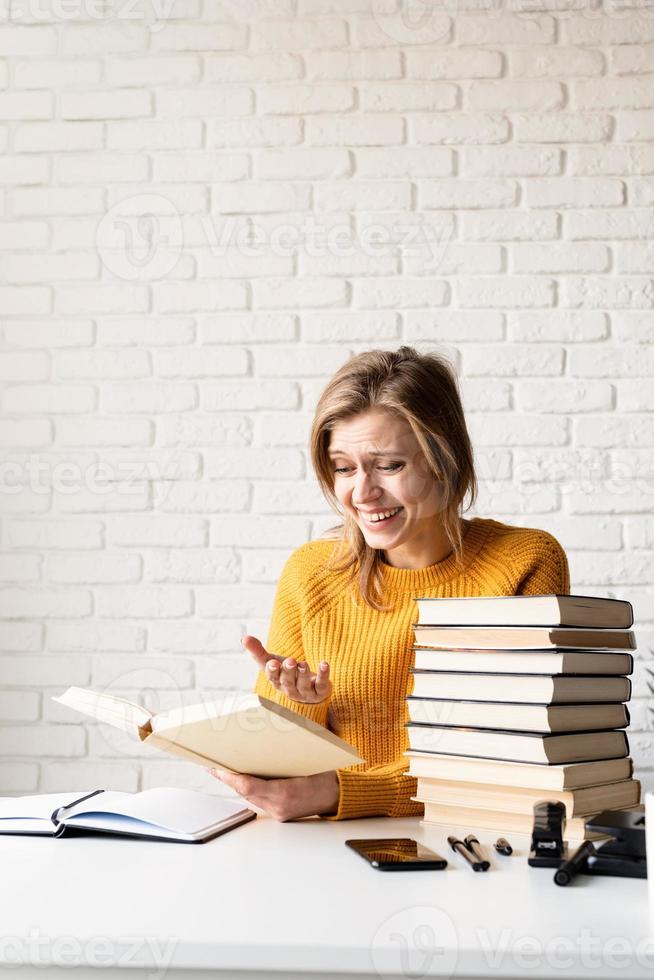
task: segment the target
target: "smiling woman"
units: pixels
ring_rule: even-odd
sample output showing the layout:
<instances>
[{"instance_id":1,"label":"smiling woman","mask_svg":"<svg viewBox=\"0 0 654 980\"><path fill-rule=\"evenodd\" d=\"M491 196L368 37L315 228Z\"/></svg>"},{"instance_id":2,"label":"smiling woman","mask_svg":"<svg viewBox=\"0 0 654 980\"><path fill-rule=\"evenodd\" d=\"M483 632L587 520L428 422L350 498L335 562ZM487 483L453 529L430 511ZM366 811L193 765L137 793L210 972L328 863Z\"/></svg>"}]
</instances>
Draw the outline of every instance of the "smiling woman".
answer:
<instances>
[{"instance_id":1,"label":"smiling woman","mask_svg":"<svg viewBox=\"0 0 654 980\"><path fill-rule=\"evenodd\" d=\"M432 597L568 593L569 579L566 555L556 540L545 531L508 525L489 518L463 519L464 503L475 501L476 485L472 449L453 370L442 358L404 346L395 351L368 351L349 360L326 386L317 406L311 436L312 463L324 495L343 520L322 539L300 546L288 559L278 584L266 647L255 637L244 637L244 645L261 669L254 690L326 726L356 747L366 763L301 779L262 780L242 775L216 774L250 801L281 821L314 814L334 819L380 815L403 816L422 814L422 804L415 802L416 780L406 776L406 697L410 690L415 596Z\"/></svg>"}]
</instances>

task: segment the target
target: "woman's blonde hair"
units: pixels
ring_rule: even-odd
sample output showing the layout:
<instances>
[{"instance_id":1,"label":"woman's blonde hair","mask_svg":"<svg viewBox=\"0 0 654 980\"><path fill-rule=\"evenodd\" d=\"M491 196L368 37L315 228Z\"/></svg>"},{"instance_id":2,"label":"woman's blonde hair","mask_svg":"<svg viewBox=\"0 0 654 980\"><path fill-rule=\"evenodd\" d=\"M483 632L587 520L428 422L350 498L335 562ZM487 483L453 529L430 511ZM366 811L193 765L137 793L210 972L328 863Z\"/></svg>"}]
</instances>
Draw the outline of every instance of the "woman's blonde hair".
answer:
<instances>
[{"instance_id":1,"label":"woman's blonde hair","mask_svg":"<svg viewBox=\"0 0 654 980\"><path fill-rule=\"evenodd\" d=\"M325 388L316 407L310 438L312 464L323 493L334 510L342 514L334 489L333 465L328 454L332 430L337 423L370 409L383 408L396 414L409 423L424 455L429 470L440 483L443 527L458 563L462 559L461 512L467 494L470 507L476 498L477 484L472 450L454 370L445 358L433 353L420 354L412 347L402 346L395 351L372 350L354 356L338 371ZM334 549L328 567L340 571L351 570L349 581L356 595L357 590L368 605L380 612L387 612L391 607L382 604L382 559L380 550L371 548L354 519L345 512L342 523L329 529L325 535L338 538L340 546Z\"/></svg>"}]
</instances>

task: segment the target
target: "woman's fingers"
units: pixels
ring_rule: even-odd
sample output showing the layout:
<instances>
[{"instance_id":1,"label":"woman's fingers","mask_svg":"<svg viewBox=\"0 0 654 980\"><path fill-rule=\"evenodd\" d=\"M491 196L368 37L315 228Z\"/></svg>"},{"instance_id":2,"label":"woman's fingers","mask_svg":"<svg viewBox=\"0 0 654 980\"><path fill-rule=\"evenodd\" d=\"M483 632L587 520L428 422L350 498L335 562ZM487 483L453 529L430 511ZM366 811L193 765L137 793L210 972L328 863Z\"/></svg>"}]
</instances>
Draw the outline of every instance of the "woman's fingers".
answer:
<instances>
[{"instance_id":1,"label":"woman's fingers","mask_svg":"<svg viewBox=\"0 0 654 980\"><path fill-rule=\"evenodd\" d=\"M286 658L282 663L279 672L281 689L290 699L301 701L302 697L297 687L298 665L294 658Z\"/></svg>"},{"instance_id":2,"label":"woman's fingers","mask_svg":"<svg viewBox=\"0 0 654 980\"><path fill-rule=\"evenodd\" d=\"M251 655L261 670L265 671L267 664L274 662L279 664L283 658L269 652L265 648L258 638L251 635L244 635L241 640L242 645Z\"/></svg>"},{"instance_id":3,"label":"woman's fingers","mask_svg":"<svg viewBox=\"0 0 654 980\"><path fill-rule=\"evenodd\" d=\"M296 687L303 702L312 702L315 698L313 679L309 666L306 662L299 662L297 666L297 672Z\"/></svg>"},{"instance_id":4,"label":"woman's fingers","mask_svg":"<svg viewBox=\"0 0 654 980\"><path fill-rule=\"evenodd\" d=\"M315 691L318 700L323 700L331 694L332 685L329 675L329 664L322 660L319 665L314 684Z\"/></svg>"}]
</instances>

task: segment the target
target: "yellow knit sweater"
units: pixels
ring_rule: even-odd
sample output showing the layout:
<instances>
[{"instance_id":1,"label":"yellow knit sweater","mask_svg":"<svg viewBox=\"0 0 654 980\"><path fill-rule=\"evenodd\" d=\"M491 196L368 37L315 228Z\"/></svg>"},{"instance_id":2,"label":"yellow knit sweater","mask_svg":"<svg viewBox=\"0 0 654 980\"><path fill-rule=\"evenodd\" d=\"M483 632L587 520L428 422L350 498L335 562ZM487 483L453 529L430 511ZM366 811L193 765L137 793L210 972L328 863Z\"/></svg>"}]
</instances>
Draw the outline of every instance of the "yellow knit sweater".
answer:
<instances>
[{"instance_id":1,"label":"yellow knit sweater","mask_svg":"<svg viewBox=\"0 0 654 980\"><path fill-rule=\"evenodd\" d=\"M260 672L255 691L317 721L354 745L366 763L336 771L340 787L339 808L328 820L379 815L400 816L422 815L423 805L411 800L416 791L416 780L403 774L408 767L405 698L410 691L413 636L412 625L417 618L416 596L435 597L569 593L569 573L565 553L554 537L542 530L510 526L491 519L464 520L463 569L458 569L453 555L429 567L415 570L384 565L384 603L392 604L392 612L378 613L360 599L355 603L345 584L348 573L338 573L322 568L335 543L325 538L302 545L291 554L279 579L267 642L268 651L306 661L314 673L321 658L329 662L333 690L330 699L312 706L291 701L274 689Z\"/></svg>"}]
</instances>

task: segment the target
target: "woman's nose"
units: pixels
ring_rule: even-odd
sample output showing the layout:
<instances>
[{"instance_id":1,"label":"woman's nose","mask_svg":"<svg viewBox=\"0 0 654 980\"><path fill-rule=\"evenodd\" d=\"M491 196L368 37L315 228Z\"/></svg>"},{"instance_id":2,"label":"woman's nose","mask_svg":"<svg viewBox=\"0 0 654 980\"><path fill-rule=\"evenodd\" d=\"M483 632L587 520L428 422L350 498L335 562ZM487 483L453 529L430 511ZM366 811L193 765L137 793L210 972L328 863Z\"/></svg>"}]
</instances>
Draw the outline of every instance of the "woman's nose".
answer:
<instances>
[{"instance_id":1,"label":"woman's nose","mask_svg":"<svg viewBox=\"0 0 654 980\"><path fill-rule=\"evenodd\" d=\"M368 473L365 470L361 469L355 480L353 492L353 499L357 505L363 504L369 501L373 501L379 498L380 494L380 488L376 485L374 474Z\"/></svg>"}]
</instances>

